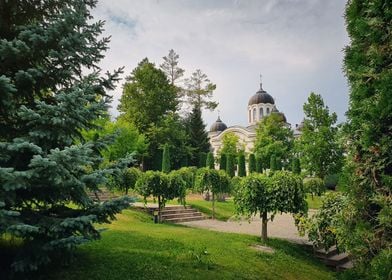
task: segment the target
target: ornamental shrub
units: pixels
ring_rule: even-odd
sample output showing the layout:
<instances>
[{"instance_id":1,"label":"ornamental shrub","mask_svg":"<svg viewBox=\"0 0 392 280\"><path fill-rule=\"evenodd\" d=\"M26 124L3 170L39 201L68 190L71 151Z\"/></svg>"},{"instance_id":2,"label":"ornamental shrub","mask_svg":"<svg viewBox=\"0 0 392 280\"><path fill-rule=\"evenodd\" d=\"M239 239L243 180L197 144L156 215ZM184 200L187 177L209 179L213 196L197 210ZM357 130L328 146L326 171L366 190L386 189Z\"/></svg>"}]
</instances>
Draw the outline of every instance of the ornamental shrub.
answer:
<instances>
[{"instance_id":1,"label":"ornamental shrub","mask_svg":"<svg viewBox=\"0 0 392 280\"><path fill-rule=\"evenodd\" d=\"M335 245L339 247L337 235L336 234L340 226L340 214L347 202L347 197L337 192L328 192L322 198L322 205L314 215L308 218L306 217L300 217L297 221L297 226L301 235L307 234L309 239L313 244L316 247L328 249Z\"/></svg>"}]
</instances>

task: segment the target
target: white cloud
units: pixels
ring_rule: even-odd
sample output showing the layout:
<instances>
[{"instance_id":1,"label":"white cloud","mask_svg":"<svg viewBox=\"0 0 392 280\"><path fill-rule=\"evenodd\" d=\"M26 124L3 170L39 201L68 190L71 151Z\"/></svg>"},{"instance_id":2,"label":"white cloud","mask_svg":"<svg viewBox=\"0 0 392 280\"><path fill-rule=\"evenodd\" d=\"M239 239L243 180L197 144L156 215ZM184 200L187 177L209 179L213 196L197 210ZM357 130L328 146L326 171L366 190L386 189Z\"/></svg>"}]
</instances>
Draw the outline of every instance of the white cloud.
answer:
<instances>
[{"instance_id":1,"label":"white cloud","mask_svg":"<svg viewBox=\"0 0 392 280\"><path fill-rule=\"evenodd\" d=\"M347 108L347 86L341 70L343 54L342 50L348 40L345 30L343 15L345 1L299 0L231 1L158 1L101 0L94 12L96 18L106 20L105 35L112 35L110 47L102 64L102 69L109 70L125 65L125 75L129 74L139 61L145 57L158 64L171 47L180 55L180 61L188 76L194 69L201 68L217 86L215 98L220 104L219 108L223 119L229 125L239 124L246 125L246 108L248 99L258 89L259 73L263 74L264 89L275 97L278 108L286 114L289 122L298 123L303 117L302 106L311 90L322 94L330 109L337 112L341 121ZM204 112L205 120L210 124L216 119L216 113ZM121 86L113 94L117 100L121 94ZM116 110L117 102L113 103L112 113L117 114Z\"/></svg>"}]
</instances>

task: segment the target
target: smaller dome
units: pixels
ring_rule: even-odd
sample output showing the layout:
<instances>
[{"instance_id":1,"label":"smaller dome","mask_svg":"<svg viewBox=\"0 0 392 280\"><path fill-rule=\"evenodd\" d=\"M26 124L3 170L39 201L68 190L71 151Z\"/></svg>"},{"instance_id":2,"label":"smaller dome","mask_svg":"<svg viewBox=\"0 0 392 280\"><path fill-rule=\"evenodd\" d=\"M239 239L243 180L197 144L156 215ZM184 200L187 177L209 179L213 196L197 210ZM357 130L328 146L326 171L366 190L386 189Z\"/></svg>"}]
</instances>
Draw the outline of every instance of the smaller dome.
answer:
<instances>
[{"instance_id":1,"label":"smaller dome","mask_svg":"<svg viewBox=\"0 0 392 280\"><path fill-rule=\"evenodd\" d=\"M249 99L248 106L256 104L264 103L275 104L273 97L264 90L262 88L262 84L260 84L260 89Z\"/></svg>"},{"instance_id":2,"label":"smaller dome","mask_svg":"<svg viewBox=\"0 0 392 280\"><path fill-rule=\"evenodd\" d=\"M220 117L219 116L215 123L213 123L210 129L210 132L219 132L223 131L228 128L227 127L226 124L221 121Z\"/></svg>"},{"instance_id":3,"label":"smaller dome","mask_svg":"<svg viewBox=\"0 0 392 280\"><path fill-rule=\"evenodd\" d=\"M286 123L287 123L287 120L284 114L285 113L280 112L276 107L274 107L271 112L271 113L276 114L280 116L281 116L282 120Z\"/></svg>"},{"instance_id":4,"label":"smaller dome","mask_svg":"<svg viewBox=\"0 0 392 280\"><path fill-rule=\"evenodd\" d=\"M300 131L302 131L302 130L304 126L304 121L303 119L299 125L298 125L297 129Z\"/></svg>"}]
</instances>

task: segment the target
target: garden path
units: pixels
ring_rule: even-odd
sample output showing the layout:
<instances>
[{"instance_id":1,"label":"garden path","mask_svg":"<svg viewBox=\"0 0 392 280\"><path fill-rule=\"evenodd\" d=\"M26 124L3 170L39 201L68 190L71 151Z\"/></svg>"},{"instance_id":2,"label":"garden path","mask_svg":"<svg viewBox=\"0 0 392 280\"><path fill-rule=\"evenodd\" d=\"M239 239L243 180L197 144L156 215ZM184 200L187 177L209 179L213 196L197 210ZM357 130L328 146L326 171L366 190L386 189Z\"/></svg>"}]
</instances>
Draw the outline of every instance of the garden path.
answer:
<instances>
[{"instance_id":1,"label":"garden path","mask_svg":"<svg viewBox=\"0 0 392 280\"><path fill-rule=\"evenodd\" d=\"M203 228L215 231L236 233L253 235L260 236L261 228L261 219L255 216L248 223L248 220L237 221L235 220L223 221L208 219L199 221L185 222L180 224L192 227ZM303 244L307 244L308 242L307 238L299 236L297 229L295 225L294 220L291 214L277 214L273 221L268 221L268 237L275 237L285 239L297 243Z\"/></svg>"}]
</instances>

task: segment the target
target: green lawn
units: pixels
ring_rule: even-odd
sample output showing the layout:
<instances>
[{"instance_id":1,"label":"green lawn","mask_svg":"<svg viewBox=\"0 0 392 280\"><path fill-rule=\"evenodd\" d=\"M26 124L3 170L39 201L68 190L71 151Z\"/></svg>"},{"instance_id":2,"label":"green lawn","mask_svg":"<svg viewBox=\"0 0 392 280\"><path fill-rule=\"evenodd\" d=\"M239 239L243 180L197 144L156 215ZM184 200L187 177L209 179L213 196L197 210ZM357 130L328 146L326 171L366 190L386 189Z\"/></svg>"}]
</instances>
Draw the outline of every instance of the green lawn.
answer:
<instances>
[{"instance_id":1,"label":"green lawn","mask_svg":"<svg viewBox=\"0 0 392 280\"><path fill-rule=\"evenodd\" d=\"M60 279L64 280L87 279L207 279L333 279L335 275L312 257L309 253L299 246L280 240L272 239L267 243L277 251L272 254L258 252L248 246L252 244L260 244L259 239L253 236L216 232L200 229L188 228L183 226L166 224L153 224L150 217L144 213L132 210L127 210L118 216L118 220L107 226L108 230L103 232L101 240L89 243L80 247L76 254L77 261L66 267L52 266L46 274L42 275L43 279Z\"/></svg>"}]
</instances>

